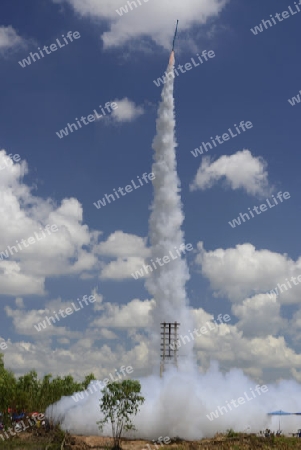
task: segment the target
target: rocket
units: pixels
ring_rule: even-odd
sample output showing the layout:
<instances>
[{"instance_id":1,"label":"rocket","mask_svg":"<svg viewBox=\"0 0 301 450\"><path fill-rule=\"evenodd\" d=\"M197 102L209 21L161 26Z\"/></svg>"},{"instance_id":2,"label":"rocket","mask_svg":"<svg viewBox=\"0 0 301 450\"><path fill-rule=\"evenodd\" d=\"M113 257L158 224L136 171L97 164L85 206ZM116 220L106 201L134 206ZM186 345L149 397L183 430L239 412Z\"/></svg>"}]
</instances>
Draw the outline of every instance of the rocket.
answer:
<instances>
[{"instance_id":1,"label":"rocket","mask_svg":"<svg viewBox=\"0 0 301 450\"><path fill-rule=\"evenodd\" d=\"M174 51L174 47L177 33L178 24L179 20L177 20L177 22L174 36L172 48L172 51Z\"/></svg>"},{"instance_id":2,"label":"rocket","mask_svg":"<svg viewBox=\"0 0 301 450\"><path fill-rule=\"evenodd\" d=\"M169 65L173 66L175 62L174 51L175 42L177 33L178 24L179 20L177 20L177 21L174 37L173 42L172 49L169 60Z\"/></svg>"}]
</instances>

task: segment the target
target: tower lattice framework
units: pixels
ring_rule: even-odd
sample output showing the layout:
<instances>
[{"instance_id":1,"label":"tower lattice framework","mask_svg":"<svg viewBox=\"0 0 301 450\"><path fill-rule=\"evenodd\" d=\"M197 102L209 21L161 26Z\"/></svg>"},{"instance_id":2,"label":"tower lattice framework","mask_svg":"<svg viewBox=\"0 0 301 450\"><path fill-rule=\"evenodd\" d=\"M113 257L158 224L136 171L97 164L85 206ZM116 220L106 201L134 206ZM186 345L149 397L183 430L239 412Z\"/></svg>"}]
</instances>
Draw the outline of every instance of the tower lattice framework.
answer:
<instances>
[{"instance_id":1,"label":"tower lattice framework","mask_svg":"<svg viewBox=\"0 0 301 450\"><path fill-rule=\"evenodd\" d=\"M161 346L160 350L161 350L160 356L161 360L160 365L160 376L161 378L166 368L166 364L171 364L178 369L178 329L181 323L175 322L171 323L163 322L161 325Z\"/></svg>"}]
</instances>

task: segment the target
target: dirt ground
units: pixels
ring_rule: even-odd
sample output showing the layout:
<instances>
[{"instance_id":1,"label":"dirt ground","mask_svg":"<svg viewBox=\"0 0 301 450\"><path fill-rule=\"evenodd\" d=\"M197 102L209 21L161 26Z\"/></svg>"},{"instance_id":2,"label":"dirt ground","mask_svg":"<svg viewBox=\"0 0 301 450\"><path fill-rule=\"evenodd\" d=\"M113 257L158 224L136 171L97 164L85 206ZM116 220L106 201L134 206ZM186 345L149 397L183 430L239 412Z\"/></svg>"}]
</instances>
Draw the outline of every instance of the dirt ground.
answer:
<instances>
[{"instance_id":1,"label":"dirt ground","mask_svg":"<svg viewBox=\"0 0 301 450\"><path fill-rule=\"evenodd\" d=\"M108 450L112 448L113 444L113 440L109 437L89 436L70 436L66 442L66 450L88 450L92 449L97 450ZM123 438L121 445L123 450L174 450L179 449L179 444L169 444L168 446L164 445L164 447L157 444L157 448L152 441L138 440L124 440ZM148 443L149 447L146 447Z\"/></svg>"},{"instance_id":2,"label":"dirt ground","mask_svg":"<svg viewBox=\"0 0 301 450\"><path fill-rule=\"evenodd\" d=\"M123 450L238 450L269 449L282 449L280 450L292 449L301 450L301 439L287 438L277 438L273 439L261 438L255 436L243 434L235 438L228 438L222 435L218 435L210 439L205 439L198 441L181 441L173 442L168 445L160 446L158 443L156 447L153 442L141 440L122 440L121 446ZM103 437L93 436L70 436L66 442L65 450L109 450L112 446L112 439Z\"/></svg>"}]
</instances>

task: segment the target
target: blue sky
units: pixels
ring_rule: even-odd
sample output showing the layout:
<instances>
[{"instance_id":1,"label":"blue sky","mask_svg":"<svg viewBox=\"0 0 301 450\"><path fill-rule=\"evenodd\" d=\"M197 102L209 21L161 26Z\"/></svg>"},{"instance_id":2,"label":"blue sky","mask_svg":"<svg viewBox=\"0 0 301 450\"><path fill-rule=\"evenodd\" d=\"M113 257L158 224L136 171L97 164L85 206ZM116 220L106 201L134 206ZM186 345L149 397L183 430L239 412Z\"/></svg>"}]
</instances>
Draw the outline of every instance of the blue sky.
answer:
<instances>
[{"instance_id":1,"label":"blue sky","mask_svg":"<svg viewBox=\"0 0 301 450\"><path fill-rule=\"evenodd\" d=\"M195 249L187 258L191 276L187 286L188 296L199 325L220 313L229 313L233 319L218 332L196 342L196 355L200 367L206 368L213 358L226 368L240 367L248 374L263 381L286 377L301 380L300 330L299 285L271 301L265 293L290 276L301 273L300 252L300 165L299 138L301 105L287 102L301 90L299 47L301 12L256 35L250 31L263 20L294 7L293 2L269 0L255 5L244 0L214 1L188 1L151 0L120 18L115 10L127 2L88 0L84 6L77 0L14 2L3 0L1 5L0 70L1 109L0 122L2 158L7 161L9 154L20 154L21 164L1 171L1 252L18 240L28 238L39 226L57 222L64 230L1 262L0 291L1 300L0 337L8 345L4 352L6 364L19 374L36 367L39 372L73 373L77 378L92 370L101 377L122 363L131 364L139 375L149 372L147 349L148 338L142 330L150 325L147 318L151 300L142 280L134 280L130 273L141 266L147 253L148 221L153 192L150 183L99 210L92 203L151 170L156 115L161 91L153 82L166 70L176 19L180 20L175 65L189 62L204 50L215 52L215 57L175 78L175 91L178 174L181 181L185 238ZM54 309L92 292L98 301L39 334L33 327ZM106 103L115 101L120 104L115 112L61 139L55 134L78 117L86 116ZM280 191L289 191L291 198L233 229L228 222ZM209 151L206 156L194 157L190 152L214 136L221 135L242 121L251 121L254 127ZM54 43L69 31L80 33L80 38L22 69L19 62L41 47ZM269 361L270 346L278 349L279 361ZM189 189L198 172L202 181L196 190ZM226 340L232 350L223 350L222 345ZM76 362L79 357L84 361L80 368ZM251 352L250 359L240 357ZM237 335L242 346L236 347Z\"/></svg>"}]
</instances>

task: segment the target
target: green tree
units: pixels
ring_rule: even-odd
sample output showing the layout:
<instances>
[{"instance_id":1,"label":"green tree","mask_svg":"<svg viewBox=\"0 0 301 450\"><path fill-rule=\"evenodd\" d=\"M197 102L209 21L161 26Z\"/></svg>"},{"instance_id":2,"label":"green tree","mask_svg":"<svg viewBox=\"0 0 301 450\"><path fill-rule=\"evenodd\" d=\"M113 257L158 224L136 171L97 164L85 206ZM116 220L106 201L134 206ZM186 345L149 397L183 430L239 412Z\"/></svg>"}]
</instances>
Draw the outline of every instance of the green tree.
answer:
<instances>
[{"instance_id":1,"label":"green tree","mask_svg":"<svg viewBox=\"0 0 301 450\"><path fill-rule=\"evenodd\" d=\"M33 410L39 392L40 386L40 382L37 377L37 374L35 370L31 370L31 371L23 376L20 376L17 381L16 397L14 407L19 411L29 410Z\"/></svg>"},{"instance_id":2,"label":"green tree","mask_svg":"<svg viewBox=\"0 0 301 450\"><path fill-rule=\"evenodd\" d=\"M11 407L12 399L15 399L16 395L16 381L14 375L11 371L5 369L3 364L0 364L0 410L3 414L3 421L6 426L9 422L9 418L10 416L8 412L8 408Z\"/></svg>"},{"instance_id":3,"label":"green tree","mask_svg":"<svg viewBox=\"0 0 301 450\"><path fill-rule=\"evenodd\" d=\"M145 398L140 395L141 389L141 385L139 381L133 380L124 380L122 381L109 383L102 391L103 395L100 404L100 409L104 416L103 420L96 422L102 432L104 424L110 421L112 428L112 432L114 443L113 450L121 450L120 443L122 432L130 430L136 430L132 422L131 417L137 414L140 405L144 404Z\"/></svg>"},{"instance_id":4,"label":"green tree","mask_svg":"<svg viewBox=\"0 0 301 450\"><path fill-rule=\"evenodd\" d=\"M5 368L3 360L3 354L0 353L0 411L4 416L3 420L5 424L10 424L10 413L8 413L8 408L18 412L25 411L29 413L36 411L44 412L48 406L52 405L64 396L70 396L75 392L80 391L96 377L91 373L86 376L84 382L76 382L70 374L63 378L59 376L53 379L51 374L44 375L43 379L39 379L35 370L31 370L30 372L16 378L12 371ZM53 406L49 412L52 416Z\"/></svg>"},{"instance_id":5,"label":"green tree","mask_svg":"<svg viewBox=\"0 0 301 450\"><path fill-rule=\"evenodd\" d=\"M89 373L91 374L86 375L84 381L82 382L82 386L83 390L86 390L87 389L89 385L92 380L96 380L96 379L93 373Z\"/></svg>"}]
</instances>

